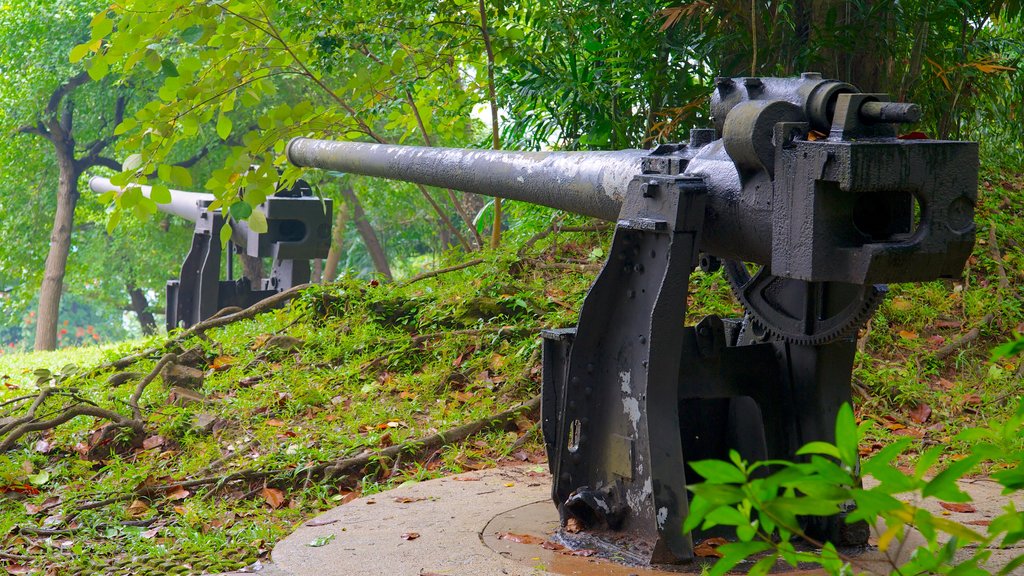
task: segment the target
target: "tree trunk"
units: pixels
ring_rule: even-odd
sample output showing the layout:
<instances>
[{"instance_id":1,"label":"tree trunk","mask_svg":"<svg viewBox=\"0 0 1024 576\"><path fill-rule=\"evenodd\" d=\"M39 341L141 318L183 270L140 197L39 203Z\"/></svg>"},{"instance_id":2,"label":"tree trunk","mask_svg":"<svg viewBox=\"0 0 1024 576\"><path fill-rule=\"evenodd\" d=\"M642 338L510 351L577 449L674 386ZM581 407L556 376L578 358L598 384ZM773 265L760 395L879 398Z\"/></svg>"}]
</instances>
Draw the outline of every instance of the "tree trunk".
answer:
<instances>
[{"instance_id":1,"label":"tree trunk","mask_svg":"<svg viewBox=\"0 0 1024 576\"><path fill-rule=\"evenodd\" d=\"M360 202L351 187L347 183L342 183L339 188L347 205L351 206L354 222L358 232L362 238L376 270L389 281L394 280L388 263L385 251L378 238L371 224L366 218Z\"/></svg>"},{"instance_id":2,"label":"tree trunk","mask_svg":"<svg viewBox=\"0 0 1024 576\"><path fill-rule=\"evenodd\" d=\"M327 258L324 265L324 272L323 279L325 283L333 282L337 279L340 260L344 247L344 234L349 215L347 206L343 203L338 203L340 204L336 209L335 221L332 233L332 241Z\"/></svg>"},{"instance_id":3,"label":"tree trunk","mask_svg":"<svg viewBox=\"0 0 1024 576\"><path fill-rule=\"evenodd\" d=\"M132 311L135 313L140 324L143 334L148 336L156 333L157 327L153 313L149 310L149 304L144 292L140 289L131 285L126 286L130 298Z\"/></svg>"},{"instance_id":4,"label":"tree trunk","mask_svg":"<svg viewBox=\"0 0 1024 576\"><path fill-rule=\"evenodd\" d=\"M56 209L48 254L45 263L43 280L40 289L34 350L55 350L60 302L63 288L63 282L70 248L75 209L79 196L77 185L78 172L74 158L74 144L55 136L53 139L59 168L59 178Z\"/></svg>"},{"instance_id":5,"label":"tree trunk","mask_svg":"<svg viewBox=\"0 0 1024 576\"><path fill-rule=\"evenodd\" d=\"M264 266L261 258L250 256L246 254L239 254L242 265L244 277L250 280L252 288L256 290L260 289L262 279L264 278Z\"/></svg>"}]
</instances>

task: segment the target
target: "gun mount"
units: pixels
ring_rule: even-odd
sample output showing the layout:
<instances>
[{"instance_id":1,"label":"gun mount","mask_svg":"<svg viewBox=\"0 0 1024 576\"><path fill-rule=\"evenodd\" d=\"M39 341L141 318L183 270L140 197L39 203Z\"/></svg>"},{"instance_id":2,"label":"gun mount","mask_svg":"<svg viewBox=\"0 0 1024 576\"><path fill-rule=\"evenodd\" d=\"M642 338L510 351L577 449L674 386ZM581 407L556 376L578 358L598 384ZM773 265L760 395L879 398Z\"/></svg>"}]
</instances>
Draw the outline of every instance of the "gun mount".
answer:
<instances>
[{"instance_id":1,"label":"gun mount","mask_svg":"<svg viewBox=\"0 0 1024 576\"><path fill-rule=\"evenodd\" d=\"M795 459L798 448L810 441L834 441L834 421L841 404L849 401L856 331L873 312L885 293L884 283L921 281L959 276L974 244L978 159L976 143L897 138L897 124L916 121L921 111L914 104L892 103L886 94L863 94L850 85L807 72L798 78L721 78L712 99L713 128L691 130L689 143L615 152L507 152L426 148L295 139L288 145L288 158L297 165L390 178L531 202L617 222L608 260L582 305L577 327L544 332L542 426L553 479L552 495L564 523L572 517L605 543L628 542L628 556L655 564L692 560L694 535L680 531L688 509L687 479L700 478L686 462L725 457L732 448L748 460ZM746 313L740 319L706 318L694 326L684 326L689 275L697 265L710 272L722 267ZM808 521L808 533L840 545L866 542L867 532L833 519Z\"/></svg>"},{"instance_id":2,"label":"gun mount","mask_svg":"<svg viewBox=\"0 0 1024 576\"><path fill-rule=\"evenodd\" d=\"M195 223L192 245L183 263L179 279L168 281L166 292L166 325L168 330L180 327L189 327L212 316L221 309L232 306L244 308L281 291L310 281L310 259L327 257L330 243L332 220L332 200L313 197L308 185L301 181L290 189L279 192L254 209L262 211L267 220L268 230L264 233L255 232L243 222L234 223L227 258L227 280L221 280L222 247L219 237L225 221L219 210L208 209L215 197L211 194L171 190L171 202L157 205L159 210ZM249 256L273 259L270 277L262 279L261 286L253 288L248 278L233 279L233 255L236 250ZM103 177L92 177L89 182L90 189L98 193L113 192L120 193L122 189ZM143 195L150 198L151 186L139 186Z\"/></svg>"}]
</instances>

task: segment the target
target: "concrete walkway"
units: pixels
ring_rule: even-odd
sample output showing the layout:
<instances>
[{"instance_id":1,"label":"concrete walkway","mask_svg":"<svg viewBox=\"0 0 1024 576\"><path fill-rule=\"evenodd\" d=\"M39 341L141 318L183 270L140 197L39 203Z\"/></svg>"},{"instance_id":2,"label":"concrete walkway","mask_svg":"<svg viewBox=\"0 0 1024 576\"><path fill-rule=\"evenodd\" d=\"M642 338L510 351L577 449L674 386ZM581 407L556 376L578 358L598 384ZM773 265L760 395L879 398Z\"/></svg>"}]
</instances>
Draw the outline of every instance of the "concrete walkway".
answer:
<instances>
[{"instance_id":1,"label":"concrete walkway","mask_svg":"<svg viewBox=\"0 0 1024 576\"><path fill-rule=\"evenodd\" d=\"M272 564L250 572L266 576L440 576L500 575L505 576L590 575L611 576L654 576L680 573L623 566L595 558L575 556L544 543L557 527L558 519L554 506L550 504L550 479L544 466L528 465L482 471L402 486L386 492L359 498L306 522L273 549ZM986 521L1000 514L1006 503L996 483L986 480L962 483L962 487L974 497L973 512L954 512L941 508L938 502L924 502L924 508L982 531ZM994 550L990 567L1001 566L1024 551L1024 547L1010 550ZM1024 503L1017 501L1018 510L1024 508ZM1024 576L1024 569L1013 572Z\"/></svg>"}]
</instances>

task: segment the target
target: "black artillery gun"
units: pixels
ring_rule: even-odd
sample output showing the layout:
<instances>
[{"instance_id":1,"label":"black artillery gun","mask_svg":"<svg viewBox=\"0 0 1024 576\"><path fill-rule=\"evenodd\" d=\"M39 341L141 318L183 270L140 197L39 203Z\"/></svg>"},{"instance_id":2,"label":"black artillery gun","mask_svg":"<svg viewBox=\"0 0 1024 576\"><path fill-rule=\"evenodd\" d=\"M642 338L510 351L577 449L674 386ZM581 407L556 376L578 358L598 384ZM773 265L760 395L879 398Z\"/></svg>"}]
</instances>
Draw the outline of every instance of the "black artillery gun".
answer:
<instances>
[{"instance_id":1,"label":"black artillery gun","mask_svg":"<svg viewBox=\"0 0 1024 576\"><path fill-rule=\"evenodd\" d=\"M267 222L267 232L259 233L252 230L243 222L234 222L226 260L226 280L221 280L221 263L223 252L219 234L226 222L220 211L207 208L216 198L211 194L171 190L171 202L157 205L159 210L195 223L191 247L182 265L179 279L168 281L166 288L166 329L189 328L228 307L245 308L279 292L310 281L310 260L326 257L330 247L332 220L332 200L314 197L307 183L300 181L294 187L276 193L255 209L263 212ZM234 280L233 257L235 250L253 257L273 259L271 274L255 288L245 276ZM120 193L122 189L103 177L92 177L89 182L90 188L97 193L113 192ZM152 187L139 186L143 195L149 198Z\"/></svg>"},{"instance_id":2,"label":"black artillery gun","mask_svg":"<svg viewBox=\"0 0 1024 576\"><path fill-rule=\"evenodd\" d=\"M540 204L617 223L608 259L582 305L577 327L544 332L542 425L553 481L552 495L564 524L572 517L589 532L639 562L672 563L692 560L694 536L681 530L688 508L687 483L701 480L686 463L707 458L726 458L731 448L747 459L797 459L796 450L810 441L833 441L837 409L849 399L857 329L872 315L890 283L959 277L974 244L978 162L977 143L897 138L897 125L919 120L917 105L891 102L886 94L865 94L849 84L807 73L795 78L719 78L712 100L713 128L691 130L689 142L613 152L514 152L413 147L294 139L287 156L296 165L403 180ZM742 318L706 317L694 326L685 326L689 276L698 265L706 271L722 268L746 312ZM840 545L866 542L867 532L832 518L806 527L809 532Z\"/></svg>"}]
</instances>

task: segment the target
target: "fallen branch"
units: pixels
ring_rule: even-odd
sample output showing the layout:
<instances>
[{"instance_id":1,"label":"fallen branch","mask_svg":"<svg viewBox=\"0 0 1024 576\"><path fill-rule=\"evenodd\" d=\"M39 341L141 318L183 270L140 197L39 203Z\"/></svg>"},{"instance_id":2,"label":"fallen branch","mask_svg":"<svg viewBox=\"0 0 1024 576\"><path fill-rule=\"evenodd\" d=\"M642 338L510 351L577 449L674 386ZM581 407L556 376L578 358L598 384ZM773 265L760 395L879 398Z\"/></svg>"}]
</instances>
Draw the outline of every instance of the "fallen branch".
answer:
<instances>
[{"instance_id":1,"label":"fallen branch","mask_svg":"<svg viewBox=\"0 0 1024 576\"><path fill-rule=\"evenodd\" d=\"M935 352L934 358L940 360L945 358L977 339L980 336L981 328L986 327L994 320L994 314L990 313L983 317L979 325L974 327L966 333L944 345Z\"/></svg>"},{"instance_id":2,"label":"fallen branch","mask_svg":"<svg viewBox=\"0 0 1024 576\"><path fill-rule=\"evenodd\" d=\"M484 259L473 259L460 264L444 268L426 272L415 276L403 282L399 285L404 287L420 281L426 279L438 276L447 273L465 269L483 263Z\"/></svg>"},{"instance_id":3,"label":"fallen branch","mask_svg":"<svg viewBox=\"0 0 1024 576\"><path fill-rule=\"evenodd\" d=\"M163 369L166 365L177 360L176 354L166 354L160 360L149 374L146 375L138 384L135 391L128 401L128 404L132 411L133 417L136 421L141 422L144 420L140 409L138 403L143 393L147 387Z\"/></svg>"}]
</instances>

